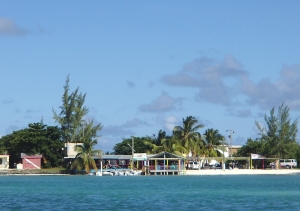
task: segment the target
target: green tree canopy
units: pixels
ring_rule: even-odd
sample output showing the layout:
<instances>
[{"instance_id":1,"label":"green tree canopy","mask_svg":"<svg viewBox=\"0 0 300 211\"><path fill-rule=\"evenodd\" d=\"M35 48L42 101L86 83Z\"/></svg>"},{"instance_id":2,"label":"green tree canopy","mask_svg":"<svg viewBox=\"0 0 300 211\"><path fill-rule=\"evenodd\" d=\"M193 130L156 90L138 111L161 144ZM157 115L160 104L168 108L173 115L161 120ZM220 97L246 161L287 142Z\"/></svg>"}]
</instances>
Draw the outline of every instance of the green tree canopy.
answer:
<instances>
[{"instance_id":1,"label":"green tree canopy","mask_svg":"<svg viewBox=\"0 0 300 211\"><path fill-rule=\"evenodd\" d=\"M149 137L133 137L134 139L134 149L135 153L146 153L151 151L151 147L148 145L144 143L146 142L150 142L153 140ZM114 154L116 154L121 155L119 154L127 155L131 155L132 153L132 148L131 150L132 144L132 138L128 138L126 139L122 139L124 140L120 143L118 143L114 146L113 151L114 149Z\"/></svg>"},{"instance_id":2,"label":"green tree canopy","mask_svg":"<svg viewBox=\"0 0 300 211\"><path fill-rule=\"evenodd\" d=\"M296 137L298 130L297 126L298 120L291 122L289 115L289 110L288 106L284 106L284 103L281 104L283 105L279 106L277 114L275 112L275 108L270 109L270 116L265 115L266 128L264 127L256 121L256 125L260 133L260 138L261 142L266 144L265 148L264 155L270 157L270 156L282 158L293 158L295 155L297 147Z\"/></svg>"},{"instance_id":3,"label":"green tree canopy","mask_svg":"<svg viewBox=\"0 0 300 211\"><path fill-rule=\"evenodd\" d=\"M264 155L265 148L264 144L261 139L254 140L250 138L248 138L246 143L239 149L238 150L234 155L234 156L241 157L250 157L251 154L259 154Z\"/></svg>"},{"instance_id":4,"label":"green tree canopy","mask_svg":"<svg viewBox=\"0 0 300 211\"><path fill-rule=\"evenodd\" d=\"M78 153L75 158L76 159L72 160L71 166L71 170L76 170L74 171L82 172L84 169L86 173L90 173L91 166L95 171L97 171L96 162L95 164L94 156L96 156L100 158L102 154L102 151L100 150L95 150L94 147L97 143L97 142L98 141L89 139L90 140L84 140L82 144L78 144L76 147L76 150Z\"/></svg>"},{"instance_id":5,"label":"green tree canopy","mask_svg":"<svg viewBox=\"0 0 300 211\"><path fill-rule=\"evenodd\" d=\"M223 145L225 145L224 141L225 137L220 134L218 130L215 130L211 128L212 129L207 129L204 134L204 153L206 156L213 157L221 156L221 153L217 150L223 150Z\"/></svg>"},{"instance_id":6,"label":"green tree canopy","mask_svg":"<svg viewBox=\"0 0 300 211\"><path fill-rule=\"evenodd\" d=\"M62 110L58 113L53 110L54 118L56 122L58 122L61 126L63 137L64 142L67 143L71 142L76 143L84 142L89 141L96 141L95 138L100 137L96 134L104 127L100 123L98 124L95 123L94 120L89 120L85 121L83 118L88 114L89 109L85 106L84 106L86 94L79 93L79 87L73 92L69 93L70 90L69 85L69 75L66 80L66 83L64 87L64 93L62 99L63 104L59 108Z\"/></svg>"},{"instance_id":7,"label":"green tree canopy","mask_svg":"<svg viewBox=\"0 0 300 211\"><path fill-rule=\"evenodd\" d=\"M0 141L9 155L10 155L10 168L12 168L15 163L21 162L21 152L29 155L40 154L44 157L43 158L42 167L55 167L60 166L63 158L62 151L64 144L61 138L61 131L58 127L54 126L49 126L45 125L41 122L38 123L33 123L28 125L29 127L21 130L15 131L11 134L5 136L0 139Z\"/></svg>"},{"instance_id":8,"label":"green tree canopy","mask_svg":"<svg viewBox=\"0 0 300 211\"><path fill-rule=\"evenodd\" d=\"M198 121L195 117L191 116L189 116L185 118L187 119L183 119L183 126L175 126L173 132L173 134L175 137L187 151L184 153L194 152L194 150L196 146L197 138L198 140L201 136L199 132L198 131L199 129L204 127L204 125L200 124L198 124L197 125ZM195 155L193 154L193 156L197 156Z\"/></svg>"}]
</instances>

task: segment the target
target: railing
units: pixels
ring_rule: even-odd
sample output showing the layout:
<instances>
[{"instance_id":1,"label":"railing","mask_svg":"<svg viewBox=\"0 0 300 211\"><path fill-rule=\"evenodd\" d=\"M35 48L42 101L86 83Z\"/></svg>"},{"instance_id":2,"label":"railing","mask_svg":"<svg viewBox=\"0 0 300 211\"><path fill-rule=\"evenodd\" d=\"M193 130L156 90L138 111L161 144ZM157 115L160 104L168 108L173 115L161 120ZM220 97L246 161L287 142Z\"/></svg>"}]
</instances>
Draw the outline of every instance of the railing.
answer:
<instances>
[{"instance_id":1,"label":"railing","mask_svg":"<svg viewBox=\"0 0 300 211\"><path fill-rule=\"evenodd\" d=\"M150 165L149 168L151 170L183 170L183 167L182 169L178 169L178 165Z\"/></svg>"}]
</instances>

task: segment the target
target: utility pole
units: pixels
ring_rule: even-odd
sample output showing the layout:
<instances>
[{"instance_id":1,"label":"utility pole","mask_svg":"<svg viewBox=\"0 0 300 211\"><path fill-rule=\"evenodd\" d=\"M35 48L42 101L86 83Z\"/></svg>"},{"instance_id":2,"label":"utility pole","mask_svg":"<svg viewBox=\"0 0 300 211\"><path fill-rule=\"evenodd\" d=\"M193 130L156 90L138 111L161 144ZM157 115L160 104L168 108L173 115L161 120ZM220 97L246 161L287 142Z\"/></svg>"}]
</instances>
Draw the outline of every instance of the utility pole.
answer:
<instances>
[{"instance_id":1,"label":"utility pole","mask_svg":"<svg viewBox=\"0 0 300 211\"><path fill-rule=\"evenodd\" d=\"M132 150L132 157L131 170L133 170L134 158L134 138L132 135L132 148L131 146Z\"/></svg>"},{"instance_id":2,"label":"utility pole","mask_svg":"<svg viewBox=\"0 0 300 211\"><path fill-rule=\"evenodd\" d=\"M229 131L230 133L230 135L228 136L230 139L230 143L229 148L230 146L229 155L231 158L232 156L232 134L235 132L233 130L225 130L228 132Z\"/></svg>"},{"instance_id":3,"label":"utility pole","mask_svg":"<svg viewBox=\"0 0 300 211\"><path fill-rule=\"evenodd\" d=\"M229 154L231 158L232 156L232 134L235 132L232 130L228 130L227 129L227 133L229 131L230 133L229 137L230 139L230 149ZM234 170L234 165L232 160L232 166Z\"/></svg>"},{"instance_id":4,"label":"utility pole","mask_svg":"<svg viewBox=\"0 0 300 211\"><path fill-rule=\"evenodd\" d=\"M128 142L127 145L131 148L132 152L132 156L131 161L132 159L131 164L131 170L133 170L134 156L134 138L132 135L131 139L132 137L132 144L131 146Z\"/></svg>"},{"instance_id":5,"label":"utility pole","mask_svg":"<svg viewBox=\"0 0 300 211\"><path fill-rule=\"evenodd\" d=\"M225 149L224 142L225 142L225 138L223 138L223 155L222 166L222 170L225 171L225 158L223 157L225 157L224 153Z\"/></svg>"}]
</instances>

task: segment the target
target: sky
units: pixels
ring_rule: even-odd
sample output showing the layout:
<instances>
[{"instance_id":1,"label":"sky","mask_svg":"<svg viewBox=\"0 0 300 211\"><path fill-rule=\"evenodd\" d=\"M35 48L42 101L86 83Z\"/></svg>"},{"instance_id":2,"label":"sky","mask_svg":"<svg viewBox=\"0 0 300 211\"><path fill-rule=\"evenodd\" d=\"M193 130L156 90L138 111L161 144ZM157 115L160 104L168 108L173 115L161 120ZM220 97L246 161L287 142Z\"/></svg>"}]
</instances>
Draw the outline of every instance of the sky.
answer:
<instances>
[{"instance_id":1,"label":"sky","mask_svg":"<svg viewBox=\"0 0 300 211\"><path fill-rule=\"evenodd\" d=\"M157 135L159 130L164 130L170 136L174 126L182 126L182 120L189 116L194 116L204 127L198 131L202 134L209 128L217 130L228 139L229 130L234 131L231 145L244 145L249 137L253 139L260 137L255 122L265 125L264 117L273 108L277 109L282 103L290 108L290 115L292 122L300 117L300 24L299 1L268 0L262 1L257 0L247 1L232 0L228 1L205 0L169 1L153 0L149 1L127 0L105 1L101 0L81 1L63 1L59 0L45 1L12 1L0 0L0 129L1 136L26 128L31 123L39 122L43 119L44 124L51 126L58 125L53 118L53 110L60 111L66 78L70 77L70 90L74 91L78 86L81 93L86 93L85 105L89 108L89 114L83 118L103 124L96 148L106 152L111 152L116 144L132 136L143 137Z\"/></svg>"}]
</instances>

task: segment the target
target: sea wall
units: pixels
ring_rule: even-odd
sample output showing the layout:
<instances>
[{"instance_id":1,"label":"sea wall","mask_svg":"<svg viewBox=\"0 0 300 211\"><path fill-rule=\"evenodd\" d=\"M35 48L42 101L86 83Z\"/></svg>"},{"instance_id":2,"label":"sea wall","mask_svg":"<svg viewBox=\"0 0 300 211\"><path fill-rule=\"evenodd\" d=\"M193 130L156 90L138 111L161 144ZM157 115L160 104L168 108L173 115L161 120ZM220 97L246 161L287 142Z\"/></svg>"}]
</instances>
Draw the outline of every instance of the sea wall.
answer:
<instances>
[{"instance_id":1,"label":"sea wall","mask_svg":"<svg viewBox=\"0 0 300 211\"><path fill-rule=\"evenodd\" d=\"M266 170L252 169L254 170L246 169L237 169L231 170L225 169L227 170L218 169L214 169L216 170L186 170L185 175L277 175L296 174L300 174L300 170L298 169L290 169Z\"/></svg>"}]
</instances>

